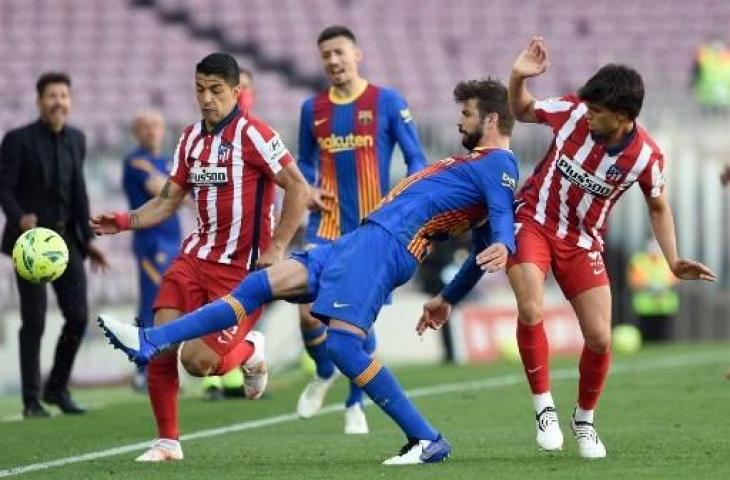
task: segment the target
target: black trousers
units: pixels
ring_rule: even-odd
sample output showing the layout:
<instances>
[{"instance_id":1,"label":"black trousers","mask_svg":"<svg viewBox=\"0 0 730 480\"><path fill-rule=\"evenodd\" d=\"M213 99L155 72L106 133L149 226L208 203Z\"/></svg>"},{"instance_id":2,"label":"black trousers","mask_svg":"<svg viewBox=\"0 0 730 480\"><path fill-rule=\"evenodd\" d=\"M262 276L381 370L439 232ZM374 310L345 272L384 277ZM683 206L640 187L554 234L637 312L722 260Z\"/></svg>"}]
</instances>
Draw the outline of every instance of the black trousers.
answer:
<instances>
[{"instance_id":1,"label":"black trousers","mask_svg":"<svg viewBox=\"0 0 730 480\"><path fill-rule=\"evenodd\" d=\"M64 236L69 249L69 262L66 270L60 278L52 283L59 307L65 320L63 327L56 346L54 363L45 388L50 391L58 391L66 388L75 358L87 325L88 317L86 278L82 256L75 241ZM21 317L22 323L19 333L20 358L23 404L27 405L39 401L41 382L40 367L40 347L45 325L47 305L47 289L45 284L33 284L22 279L16 275L17 283L21 304Z\"/></svg>"}]
</instances>

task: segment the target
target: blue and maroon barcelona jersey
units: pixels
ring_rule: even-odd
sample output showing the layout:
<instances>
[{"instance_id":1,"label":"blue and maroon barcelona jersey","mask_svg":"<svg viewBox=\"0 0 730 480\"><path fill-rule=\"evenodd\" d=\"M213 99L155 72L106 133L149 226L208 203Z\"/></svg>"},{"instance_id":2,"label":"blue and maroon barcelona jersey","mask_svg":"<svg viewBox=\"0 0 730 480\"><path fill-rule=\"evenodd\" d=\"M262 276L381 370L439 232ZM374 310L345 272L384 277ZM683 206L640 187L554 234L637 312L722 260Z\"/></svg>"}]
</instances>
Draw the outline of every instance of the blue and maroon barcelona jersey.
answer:
<instances>
[{"instance_id":1,"label":"blue and maroon barcelona jersey","mask_svg":"<svg viewBox=\"0 0 730 480\"><path fill-rule=\"evenodd\" d=\"M515 248L513 200L519 173L516 159L510 151L499 149L474 150L470 155L447 158L439 161L420 172L401 181L382 201L382 205L367 217L366 221L377 223L389 231L420 261L427 255L431 243L462 234L471 229L478 231L483 244L502 243L514 254Z\"/></svg>"},{"instance_id":2,"label":"blue and maroon barcelona jersey","mask_svg":"<svg viewBox=\"0 0 730 480\"><path fill-rule=\"evenodd\" d=\"M307 231L307 241L311 243L329 242L357 228L365 217L377 206L390 187L389 176L392 152L396 143L400 146L406 163L408 175L418 172L426 165L416 129L406 102L396 91L368 84L364 90L352 100L340 101L332 96L331 92L323 92L306 100L301 109L299 136L299 167L310 184L333 193L336 199L324 203L330 210L325 212L312 212Z\"/></svg>"}]
</instances>

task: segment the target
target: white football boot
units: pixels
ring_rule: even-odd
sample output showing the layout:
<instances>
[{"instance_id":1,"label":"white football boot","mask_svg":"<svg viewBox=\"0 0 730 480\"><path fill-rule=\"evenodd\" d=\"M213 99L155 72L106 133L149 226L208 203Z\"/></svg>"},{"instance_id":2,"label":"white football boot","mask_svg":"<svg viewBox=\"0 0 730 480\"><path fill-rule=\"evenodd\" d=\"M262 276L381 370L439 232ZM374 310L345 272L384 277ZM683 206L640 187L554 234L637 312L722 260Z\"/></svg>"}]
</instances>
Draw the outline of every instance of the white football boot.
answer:
<instances>
[{"instance_id":1,"label":"white football boot","mask_svg":"<svg viewBox=\"0 0 730 480\"><path fill-rule=\"evenodd\" d=\"M428 463L435 463L443 461L450 455L450 446L447 440L441 434L437 439L432 441L426 440L409 439L407 443L401 448L399 454L384 461L383 465L412 465Z\"/></svg>"},{"instance_id":2,"label":"white football boot","mask_svg":"<svg viewBox=\"0 0 730 480\"><path fill-rule=\"evenodd\" d=\"M607 455L605 447L601 441L593 423L589 422L577 421L574 416L571 421L571 428L578 444L578 452L581 457L590 459L603 458Z\"/></svg>"},{"instance_id":3,"label":"white football boot","mask_svg":"<svg viewBox=\"0 0 730 480\"><path fill-rule=\"evenodd\" d=\"M366 417L361 403L355 403L355 404L345 409L344 418L345 420L344 433L352 435L363 434L369 434L369 429Z\"/></svg>"},{"instance_id":4,"label":"white football boot","mask_svg":"<svg viewBox=\"0 0 730 480\"><path fill-rule=\"evenodd\" d=\"M136 462L152 462L175 461L182 460L184 457L180 442L176 440L160 438L154 441L151 446L150 449L135 459Z\"/></svg>"},{"instance_id":5,"label":"white football boot","mask_svg":"<svg viewBox=\"0 0 730 480\"><path fill-rule=\"evenodd\" d=\"M320 411L327 392L340 375L339 371L335 369L333 375L326 379L321 378L315 374L314 378L308 383L300 395L297 406L297 414L302 418L310 418Z\"/></svg>"},{"instance_id":6,"label":"white football boot","mask_svg":"<svg viewBox=\"0 0 730 480\"><path fill-rule=\"evenodd\" d=\"M536 441L541 449L547 451L557 451L562 449L563 443L563 435L559 425L557 413L556 409L551 406L547 406L536 414Z\"/></svg>"},{"instance_id":7,"label":"white football boot","mask_svg":"<svg viewBox=\"0 0 730 480\"><path fill-rule=\"evenodd\" d=\"M247 399L256 400L262 396L266 388L268 381L268 371L265 356L265 337L262 332L254 331L250 331L244 339L253 343L254 347L254 352L251 356L241 367L243 375L243 386L244 394Z\"/></svg>"}]
</instances>

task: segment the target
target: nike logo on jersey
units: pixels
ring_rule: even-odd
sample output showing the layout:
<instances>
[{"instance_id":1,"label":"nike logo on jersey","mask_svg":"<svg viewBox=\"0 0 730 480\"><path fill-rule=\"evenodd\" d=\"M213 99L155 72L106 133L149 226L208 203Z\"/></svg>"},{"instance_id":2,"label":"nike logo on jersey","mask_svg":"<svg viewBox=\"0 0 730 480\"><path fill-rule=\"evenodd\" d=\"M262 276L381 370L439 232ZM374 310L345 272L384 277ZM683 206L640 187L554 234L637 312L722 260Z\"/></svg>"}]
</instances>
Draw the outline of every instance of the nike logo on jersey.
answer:
<instances>
[{"instance_id":1,"label":"nike logo on jersey","mask_svg":"<svg viewBox=\"0 0 730 480\"><path fill-rule=\"evenodd\" d=\"M542 369L542 366L540 366L530 369L528 369L527 372L529 374L533 374L537 372Z\"/></svg>"},{"instance_id":2,"label":"nike logo on jersey","mask_svg":"<svg viewBox=\"0 0 730 480\"><path fill-rule=\"evenodd\" d=\"M316 127L320 125L328 120L327 118L323 118L319 119L315 119L314 122L314 126Z\"/></svg>"},{"instance_id":3,"label":"nike logo on jersey","mask_svg":"<svg viewBox=\"0 0 730 480\"><path fill-rule=\"evenodd\" d=\"M336 308L342 308L350 306L351 304L340 303L338 302L334 302L333 307Z\"/></svg>"},{"instance_id":4,"label":"nike logo on jersey","mask_svg":"<svg viewBox=\"0 0 730 480\"><path fill-rule=\"evenodd\" d=\"M594 275L599 275L605 271L605 268L601 268L599 269L594 269L593 272Z\"/></svg>"}]
</instances>

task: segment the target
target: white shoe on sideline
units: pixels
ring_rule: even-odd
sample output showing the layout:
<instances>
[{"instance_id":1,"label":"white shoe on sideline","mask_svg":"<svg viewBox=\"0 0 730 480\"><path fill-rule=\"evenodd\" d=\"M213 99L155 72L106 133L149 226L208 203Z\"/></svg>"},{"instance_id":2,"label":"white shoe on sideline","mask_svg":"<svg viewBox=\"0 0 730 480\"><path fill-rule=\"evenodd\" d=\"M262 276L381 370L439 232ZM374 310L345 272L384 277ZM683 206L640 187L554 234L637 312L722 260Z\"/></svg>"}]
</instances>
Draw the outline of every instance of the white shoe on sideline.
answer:
<instances>
[{"instance_id":1,"label":"white shoe on sideline","mask_svg":"<svg viewBox=\"0 0 730 480\"><path fill-rule=\"evenodd\" d=\"M265 357L265 336L260 331L250 331L245 338L246 341L250 341L254 346L254 352L251 356L241 367L243 375L243 387L245 398L252 400L257 400L262 396L266 388L268 381L268 370Z\"/></svg>"},{"instance_id":2,"label":"white shoe on sideline","mask_svg":"<svg viewBox=\"0 0 730 480\"><path fill-rule=\"evenodd\" d=\"M355 404L345 409L344 419L345 419L344 433L352 435L365 434L369 434L369 428L362 404L356 402Z\"/></svg>"},{"instance_id":3,"label":"white shoe on sideline","mask_svg":"<svg viewBox=\"0 0 730 480\"><path fill-rule=\"evenodd\" d=\"M175 461L182 460L184 457L180 442L177 440L160 438L155 440L147 451L135 459L136 462L152 462Z\"/></svg>"},{"instance_id":4,"label":"white shoe on sideline","mask_svg":"<svg viewBox=\"0 0 730 480\"><path fill-rule=\"evenodd\" d=\"M298 400L297 409L297 414L302 418L310 418L319 412L323 404L326 393L340 374L338 370L335 370L332 376L326 379L321 378L315 374L314 378L306 385Z\"/></svg>"}]
</instances>

